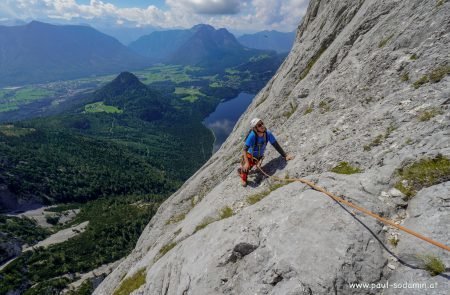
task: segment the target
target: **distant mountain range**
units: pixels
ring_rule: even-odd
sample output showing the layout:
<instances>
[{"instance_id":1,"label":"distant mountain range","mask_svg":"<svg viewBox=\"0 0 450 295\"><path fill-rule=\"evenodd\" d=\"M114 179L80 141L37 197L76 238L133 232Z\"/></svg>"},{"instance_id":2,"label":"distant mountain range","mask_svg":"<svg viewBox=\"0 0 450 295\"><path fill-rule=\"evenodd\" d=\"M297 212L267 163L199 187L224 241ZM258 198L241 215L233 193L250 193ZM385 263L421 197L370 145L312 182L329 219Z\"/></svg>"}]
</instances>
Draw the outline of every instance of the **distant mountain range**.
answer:
<instances>
[{"instance_id":1,"label":"distant mountain range","mask_svg":"<svg viewBox=\"0 0 450 295\"><path fill-rule=\"evenodd\" d=\"M68 79L86 76L117 72L141 68L149 64L148 60L132 51L115 39L87 26L77 26L67 25L59 26L33 21L28 24L19 26L0 26L0 86L12 85Z\"/></svg>"},{"instance_id":2,"label":"distant mountain range","mask_svg":"<svg viewBox=\"0 0 450 295\"><path fill-rule=\"evenodd\" d=\"M0 20L0 26L12 26L25 25L26 23L25 21L17 19L7 19L3 20Z\"/></svg>"},{"instance_id":3,"label":"distant mountain range","mask_svg":"<svg viewBox=\"0 0 450 295\"><path fill-rule=\"evenodd\" d=\"M247 34L240 36L237 40L243 45L247 47L252 48L264 50L274 50L278 52L278 53L289 52L292 46L295 39L295 32L289 32L267 31L263 31L253 34Z\"/></svg>"},{"instance_id":4,"label":"distant mountain range","mask_svg":"<svg viewBox=\"0 0 450 295\"><path fill-rule=\"evenodd\" d=\"M142 36L147 35L155 31L161 30L161 28L155 27L123 27L113 26L109 27L101 26L94 26L94 28L101 32L106 34L115 38L123 44L127 46L132 42L136 40Z\"/></svg>"},{"instance_id":5,"label":"distant mountain range","mask_svg":"<svg viewBox=\"0 0 450 295\"><path fill-rule=\"evenodd\" d=\"M186 30L179 29L181 30L176 30L156 31L149 34L141 37L135 41L129 44L129 48L142 55L157 61L165 61L169 59L169 57L173 55L177 49L181 47L195 33L194 29Z\"/></svg>"},{"instance_id":6,"label":"distant mountain range","mask_svg":"<svg viewBox=\"0 0 450 295\"><path fill-rule=\"evenodd\" d=\"M234 35L223 28L217 29L209 25L199 24L187 30L173 30L154 32L131 43L129 47L138 53L152 59L157 62L162 62L171 64L192 65L215 69L236 66L243 63L248 62L250 58L259 56L265 54L274 56L274 52L253 49L247 48L238 42Z\"/></svg>"}]
</instances>

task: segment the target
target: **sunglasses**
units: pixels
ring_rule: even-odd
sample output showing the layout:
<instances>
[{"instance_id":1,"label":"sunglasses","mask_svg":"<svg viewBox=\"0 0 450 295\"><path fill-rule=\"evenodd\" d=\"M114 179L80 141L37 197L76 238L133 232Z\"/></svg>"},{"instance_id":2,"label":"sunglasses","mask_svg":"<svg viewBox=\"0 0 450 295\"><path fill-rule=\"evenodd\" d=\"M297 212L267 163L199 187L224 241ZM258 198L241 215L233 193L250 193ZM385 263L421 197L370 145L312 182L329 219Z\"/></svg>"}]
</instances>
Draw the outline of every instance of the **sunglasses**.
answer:
<instances>
[{"instance_id":1,"label":"sunglasses","mask_svg":"<svg viewBox=\"0 0 450 295\"><path fill-rule=\"evenodd\" d=\"M262 122L259 123L255 126L258 127L258 128L264 126L264 123Z\"/></svg>"}]
</instances>

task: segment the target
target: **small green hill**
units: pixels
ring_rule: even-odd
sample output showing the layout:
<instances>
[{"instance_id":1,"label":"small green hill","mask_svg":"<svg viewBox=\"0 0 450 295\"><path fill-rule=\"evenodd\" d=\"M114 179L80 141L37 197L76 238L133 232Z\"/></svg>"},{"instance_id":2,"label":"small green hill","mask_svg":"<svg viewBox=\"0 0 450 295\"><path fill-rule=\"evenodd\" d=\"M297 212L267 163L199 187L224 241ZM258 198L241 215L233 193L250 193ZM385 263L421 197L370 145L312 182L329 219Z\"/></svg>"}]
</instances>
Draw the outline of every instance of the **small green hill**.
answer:
<instances>
[{"instance_id":1,"label":"small green hill","mask_svg":"<svg viewBox=\"0 0 450 295\"><path fill-rule=\"evenodd\" d=\"M131 73L127 72L123 72L110 83L94 93L95 100L103 101L107 105L116 107L131 115L135 116L145 121L150 121L161 120L164 116L164 114L173 111L170 107L169 102L165 101L161 98L161 94L147 87L145 84L141 83L137 77Z\"/></svg>"}]
</instances>

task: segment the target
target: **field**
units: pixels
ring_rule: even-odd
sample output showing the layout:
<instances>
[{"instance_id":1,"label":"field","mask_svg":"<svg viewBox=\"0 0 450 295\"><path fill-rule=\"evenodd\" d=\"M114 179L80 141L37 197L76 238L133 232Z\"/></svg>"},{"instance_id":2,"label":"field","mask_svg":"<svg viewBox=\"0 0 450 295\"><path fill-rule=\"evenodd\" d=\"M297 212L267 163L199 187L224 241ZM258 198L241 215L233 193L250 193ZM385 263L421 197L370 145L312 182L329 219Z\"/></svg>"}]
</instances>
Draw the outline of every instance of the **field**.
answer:
<instances>
[{"instance_id":1,"label":"field","mask_svg":"<svg viewBox=\"0 0 450 295\"><path fill-rule=\"evenodd\" d=\"M110 113L123 113L123 111L117 108L117 107L105 105L103 102L98 102L90 104L89 104L85 106L85 112L88 113L97 113L101 112Z\"/></svg>"},{"instance_id":2,"label":"field","mask_svg":"<svg viewBox=\"0 0 450 295\"><path fill-rule=\"evenodd\" d=\"M190 88L176 87L174 94L182 96L181 100L192 102L190 103L194 102L200 98L198 97L205 96L205 94L201 93L199 89L197 88Z\"/></svg>"},{"instance_id":3,"label":"field","mask_svg":"<svg viewBox=\"0 0 450 295\"><path fill-rule=\"evenodd\" d=\"M141 71L134 72L134 74L140 78L143 83L148 84L156 82L166 81L170 81L177 84L179 83L190 82L198 80L192 77L192 73L202 70L200 68L188 66L172 65L157 65L148 69Z\"/></svg>"},{"instance_id":4,"label":"field","mask_svg":"<svg viewBox=\"0 0 450 295\"><path fill-rule=\"evenodd\" d=\"M18 110L20 106L38 100L50 97L55 93L52 91L41 87L25 86L27 87L15 88L5 88L0 90L0 112L5 112L9 111Z\"/></svg>"}]
</instances>

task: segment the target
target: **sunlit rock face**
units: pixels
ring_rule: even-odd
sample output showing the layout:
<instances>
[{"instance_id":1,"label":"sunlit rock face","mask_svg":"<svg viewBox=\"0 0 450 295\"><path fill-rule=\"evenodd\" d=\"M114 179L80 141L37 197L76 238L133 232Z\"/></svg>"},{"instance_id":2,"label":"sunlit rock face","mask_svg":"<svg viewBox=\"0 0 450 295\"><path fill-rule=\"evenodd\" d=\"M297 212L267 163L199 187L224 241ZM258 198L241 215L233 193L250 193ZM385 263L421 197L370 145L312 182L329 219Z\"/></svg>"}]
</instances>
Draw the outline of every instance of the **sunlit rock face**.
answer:
<instances>
[{"instance_id":1,"label":"sunlit rock face","mask_svg":"<svg viewBox=\"0 0 450 295\"><path fill-rule=\"evenodd\" d=\"M407 234L390 228L367 216L341 206L323 194L297 182L278 187L276 182L257 173L251 174L248 187L241 187L236 171L242 147L243 137L248 131L250 118L261 117L284 149L296 155L295 159L286 163L272 147L268 147L263 167L268 172L279 177L303 177L352 202L448 245L449 241L449 179L447 174L425 188L419 187L416 195L410 201L394 187L399 180L398 169L425 159L450 156L449 139L449 110L450 78L448 74L450 47L450 3L445 1L400 0L386 1L312 0L299 28L293 49L274 77L257 96L238 122L229 138L209 161L160 207L157 215L151 220L131 254L96 290L94 294L112 294L129 278L142 270L147 280L131 294L382 294L425 294L423 289L382 289L385 283L425 282L438 287L426 290L426 294L447 294L449 283L445 276L431 276L424 268L420 256L433 254L448 266L450 262L449 253ZM344 162L362 171L354 174L341 174L330 171ZM374 284L380 288L354 288L353 283Z\"/></svg>"}]
</instances>

